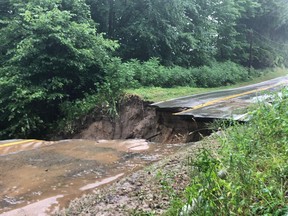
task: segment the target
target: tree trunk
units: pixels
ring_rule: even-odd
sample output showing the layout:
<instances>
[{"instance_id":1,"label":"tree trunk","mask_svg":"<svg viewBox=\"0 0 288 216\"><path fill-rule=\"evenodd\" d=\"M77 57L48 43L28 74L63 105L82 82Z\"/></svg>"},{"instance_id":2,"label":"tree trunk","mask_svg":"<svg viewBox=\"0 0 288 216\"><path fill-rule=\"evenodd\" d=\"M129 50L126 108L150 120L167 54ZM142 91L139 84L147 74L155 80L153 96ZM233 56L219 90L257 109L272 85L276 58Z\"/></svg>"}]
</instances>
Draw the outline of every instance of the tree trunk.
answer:
<instances>
[{"instance_id":1,"label":"tree trunk","mask_svg":"<svg viewBox=\"0 0 288 216\"><path fill-rule=\"evenodd\" d=\"M108 36L109 38L113 38L114 26L114 0L109 0L109 14L108 29Z\"/></svg>"}]
</instances>

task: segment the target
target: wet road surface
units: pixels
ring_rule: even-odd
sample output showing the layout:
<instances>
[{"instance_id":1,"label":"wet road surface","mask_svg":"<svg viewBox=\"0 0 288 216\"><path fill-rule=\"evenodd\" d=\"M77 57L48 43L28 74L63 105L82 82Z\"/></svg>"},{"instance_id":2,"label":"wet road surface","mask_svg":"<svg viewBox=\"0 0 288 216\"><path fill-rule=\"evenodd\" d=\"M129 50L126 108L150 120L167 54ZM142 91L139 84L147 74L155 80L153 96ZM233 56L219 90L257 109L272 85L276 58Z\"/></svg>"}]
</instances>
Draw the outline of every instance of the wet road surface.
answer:
<instances>
[{"instance_id":1,"label":"wet road surface","mask_svg":"<svg viewBox=\"0 0 288 216\"><path fill-rule=\"evenodd\" d=\"M67 206L70 201L86 193L90 193L98 187L116 180L154 161L156 161L178 150L182 145L174 145L149 143L144 140L127 140L123 141L119 140L110 141L104 140L95 141L83 140L67 140L55 142L50 142L35 140L11 140L0 142L0 214L3 216L20 215L48 215L60 208Z\"/></svg>"},{"instance_id":2,"label":"wet road surface","mask_svg":"<svg viewBox=\"0 0 288 216\"><path fill-rule=\"evenodd\" d=\"M183 111L174 113L174 115L187 116L192 116L196 118L227 119L241 120L245 120L247 109L251 104L255 103L260 100L267 99L265 95L272 92L278 91L284 86L288 86L288 76L285 76L252 85L231 89L195 95L165 101L152 104L152 106L156 107L160 109L182 109Z\"/></svg>"}]
</instances>

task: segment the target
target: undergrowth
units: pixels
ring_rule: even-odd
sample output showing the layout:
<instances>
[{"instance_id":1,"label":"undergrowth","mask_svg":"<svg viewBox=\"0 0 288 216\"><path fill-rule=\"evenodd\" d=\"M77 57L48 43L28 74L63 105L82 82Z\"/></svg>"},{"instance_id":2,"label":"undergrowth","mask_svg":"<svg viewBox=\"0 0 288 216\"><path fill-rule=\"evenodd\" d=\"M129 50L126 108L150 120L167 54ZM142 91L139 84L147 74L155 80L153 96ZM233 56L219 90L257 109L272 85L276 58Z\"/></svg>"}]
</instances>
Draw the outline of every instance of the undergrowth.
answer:
<instances>
[{"instance_id":1,"label":"undergrowth","mask_svg":"<svg viewBox=\"0 0 288 216\"><path fill-rule=\"evenodd\" d=\"M186 203L175 202L178 204L173 205L167 213L167 215L212 215L288 215L288 113L287 109L288 105L288 90L283 90L282 94L277 95L273 104L259 104L259 108L251 112L252 120L248 123L244 125L236 125L223 131L219 138L222 145L216 156L206 149L205 149L194 159L189 160L191 171L191 183L186 189Z\"/></svg>"},{"instance_id":2,"label":"undergrowth","mask_svg":"<svg viewBox=\"0 0 288 216\"><path fill-rule=\"evenodd\" d=\"M230 61L222 62L213 62L208 66L185 68L177 66L171 67L165 67L161 65L158 59L153 58L148 61L142 63L137 60L132 60L128 62L124 63L118 68L120 73L123 71L129 72L130 77L133 82L129 83L129 88L136 88L148 86L160 87L169 88L177 86L204 87L215 87L229 85L234 84L238 82L245 81L249 80L248 70L244 67ZM259 71L253 70L250 74L251 77L259 76Z\"/></svg>"}]
</instances>

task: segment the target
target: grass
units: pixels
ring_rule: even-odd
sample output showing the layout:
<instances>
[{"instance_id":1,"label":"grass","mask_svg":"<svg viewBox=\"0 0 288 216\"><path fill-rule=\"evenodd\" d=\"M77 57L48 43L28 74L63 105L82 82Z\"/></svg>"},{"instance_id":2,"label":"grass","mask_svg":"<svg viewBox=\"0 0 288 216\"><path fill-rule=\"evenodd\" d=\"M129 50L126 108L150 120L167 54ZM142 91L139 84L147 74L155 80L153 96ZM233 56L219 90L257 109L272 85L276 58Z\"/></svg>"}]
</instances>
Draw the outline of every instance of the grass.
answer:
<instances>
[{"instance_id":1,"label":"grass","mask_svg":"<svg viewBox=\"0 0 288 216\"><path fill-rule=\"evenodd\" d=\"M128 94L134 94L139 96L144 100L153 102L157 102L179 97L189 95L207 92L208 89L206 88L185 87L183 87L165 88L157 87L141 87L143 88L134 89L130 89L126 90L127 95Z\"/></svg>"},{"instance_id":2,"label":"grass","mask_svg":"<svg viewBox=\"0 0 288 216\"><path fill-rule=\"evenodd\" d=\"M272 105L264 104L259 104L258 109L251 111L252 119L249 123L242 125L239 124L222 131L222 135L219 138L221 146L216 155L212 153L210 149L203 149L196 159L192 158L189 162L191 169L191 180L190 184L183 193L187 199L183 202L178 199L170 203L175 203L165 215L197 215L201 216L228 215L263 215L267 216L288 215L288 135L288 117L287 113L288 101L288 92L286 88L281 95L275 96L275 100Z\"/></svg>"},{"instance_id":3,"label":"grass","mask_svg":"<svg viewBox=\"0 0 288 216\"><path fill-rule=\"evenodd\" d=\"M209 92L226 89L239 87L247 85L249 85L261 82L272 79L278 77L283 76L288 74L287 70L278 68L270 72L264 72L261 76L254 78L251 80L247 82L242 82L235 85L213 88L206 88L184 87L165 88L157 87L144 87L136 89L127 89L125 92L128 94L134 94L139 96L144 100L154 102L158 102L184 96Z\"/></svg>"}]
</instances>

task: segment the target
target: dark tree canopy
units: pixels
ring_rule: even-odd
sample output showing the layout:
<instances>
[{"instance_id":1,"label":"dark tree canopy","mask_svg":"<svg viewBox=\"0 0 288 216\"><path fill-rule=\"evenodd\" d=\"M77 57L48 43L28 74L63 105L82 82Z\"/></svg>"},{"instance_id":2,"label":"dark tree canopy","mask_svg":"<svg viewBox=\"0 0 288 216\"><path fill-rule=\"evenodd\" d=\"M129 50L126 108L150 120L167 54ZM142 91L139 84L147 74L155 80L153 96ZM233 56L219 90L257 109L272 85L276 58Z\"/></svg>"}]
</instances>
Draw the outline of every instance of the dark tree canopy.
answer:
<instances>
[{"instance_id":1,"label":"dark tree canopy","mask_svg":"<svg viewBox=\"0 0 288 216\"><path fill-rule=\"evenodd\" d=\"M125 60L135 58L144 61L152 57L158 57L165 65L181 65L186 67L203 65L207 64L215 58L220 61L227 60L231 60L247 66L249 62L250 45L251 41L250 32L253 31L253 52L255 56L253 67L265 67L284 63L283 55L272 51L260 38L262 36L271 42L267 44L273 47L273 42L280 42L282 45L287 43L287 19L288 3L284 0L269 1L267 0L259 0L255 1L249 0L185 0L181 1L173 0L123 0L115 1L111 0L107 1L101 0L87 0L91 7L92 17L99 25L99 30L106 33L106 37L118 40L121 46L117 53L121 57Z\"/></svg>"}]
</instances>

